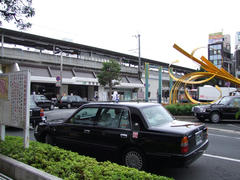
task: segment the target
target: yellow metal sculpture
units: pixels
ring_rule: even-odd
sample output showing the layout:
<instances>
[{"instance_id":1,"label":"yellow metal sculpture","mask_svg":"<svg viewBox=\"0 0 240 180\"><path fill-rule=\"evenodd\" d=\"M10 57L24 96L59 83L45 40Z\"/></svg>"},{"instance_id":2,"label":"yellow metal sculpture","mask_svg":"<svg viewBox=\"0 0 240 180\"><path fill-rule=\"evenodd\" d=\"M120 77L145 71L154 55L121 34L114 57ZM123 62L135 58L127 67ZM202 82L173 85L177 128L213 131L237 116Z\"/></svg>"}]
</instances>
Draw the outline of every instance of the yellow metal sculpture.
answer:
<instances>
[{"instance_id":1,"label":"yellow metal sculpture","mask_svg":"<svg viewBox=\"0 0 240 180\"><path fill-rule=\"evenodd\" d=\"M192 98L188 92L188 90L186 86L189 84L199 84L207 82L212 79L216 77L232 83L236 85L240 86L240 79L236 78L225 70L226 69L220 68L221 69L218 68L203 56L200 59L200 60L195 57L194 58L194 53L200 48L193 50L191 54L188 53L178 46L175 43L173 47L181 53L200 65L206 72L196 72L190 73L185 75L180 78L177 78L171 73L170 68L171 68L169 65L169 73L170 77L174 79L176 81L171 90L169 99L169 104L173 104L177 103L178 91L182 85L184 88L184 92L187 99L191 102L195 104L206 104L206 103L197 101ZM220 96L215 100L211 102L207 102L212 103L216 101L222 97L222 93L220 88L216 85L216 89L220 92ZM201 78L206 77L207 79L196 81L196 80L200 78L203 79Z\"/></svg>"}]
</instances>

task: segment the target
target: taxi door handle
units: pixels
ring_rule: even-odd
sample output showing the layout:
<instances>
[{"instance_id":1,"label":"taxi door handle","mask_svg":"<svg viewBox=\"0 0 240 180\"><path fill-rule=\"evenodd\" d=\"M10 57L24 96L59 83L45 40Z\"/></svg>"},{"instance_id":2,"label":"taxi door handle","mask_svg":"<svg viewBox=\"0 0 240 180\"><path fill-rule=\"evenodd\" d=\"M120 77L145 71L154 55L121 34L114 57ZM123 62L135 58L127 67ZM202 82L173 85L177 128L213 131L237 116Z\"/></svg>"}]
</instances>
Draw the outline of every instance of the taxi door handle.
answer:
<instances>
[{"instance_id":1,"label":"taxi door handle","mask_svg":"<svg viewBox=\"0 0 240 180\"><path fill-rule=\"evenodd\" d=\"M125 139L129 136L126 134L120 134L120 137L124 139Z\"/></svg>"},{"instance_id":2,"label":"taxi door handle","mask_svg":"<svg viewBox=\"0 0 240 180\"><path fill-rule=\"evenodd\" d=\"M90 134L90 130L86 129L84 129L84 133L86 134Z\"/></svg>"}]
</instances>

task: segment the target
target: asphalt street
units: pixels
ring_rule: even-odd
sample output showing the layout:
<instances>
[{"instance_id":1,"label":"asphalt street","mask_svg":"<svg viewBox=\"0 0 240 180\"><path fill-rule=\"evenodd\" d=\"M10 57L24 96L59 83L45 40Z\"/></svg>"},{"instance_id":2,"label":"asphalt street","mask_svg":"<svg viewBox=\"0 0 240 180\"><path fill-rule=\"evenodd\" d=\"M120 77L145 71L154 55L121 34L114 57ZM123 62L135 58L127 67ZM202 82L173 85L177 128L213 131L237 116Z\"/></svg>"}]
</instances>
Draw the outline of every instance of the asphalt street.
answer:
<instances>
[{"instance_id":1,"label":"asphalt street","mask_svg":"<svg viewBox=\"0 0 240 180\"><path fill-rule=\"evenodd\" d=\"M227 121L218 124L214 124L206 122L208 129L208 137L210 142L207 151L196 161L188 167L182 168L172 168L161 166L161 168L156 167L155 170L150 170L150 172L165 176L172 177L177 180L235 180L240 180L240 169L239 171L240 163L240 122ZM47 116L48 120L63 118L69 117L76 109L64 109L60 110L56 109L54 110L45 112ZM22 130L11 128L6 129L6 135L22 136L23 134ZM33 133L33 129L30 132L30 139L35 140ZM197 120L193 118L193 119L188 120L193 122ZM161 164L161 162L158 163Z\"/></svg>"}]
</instances>

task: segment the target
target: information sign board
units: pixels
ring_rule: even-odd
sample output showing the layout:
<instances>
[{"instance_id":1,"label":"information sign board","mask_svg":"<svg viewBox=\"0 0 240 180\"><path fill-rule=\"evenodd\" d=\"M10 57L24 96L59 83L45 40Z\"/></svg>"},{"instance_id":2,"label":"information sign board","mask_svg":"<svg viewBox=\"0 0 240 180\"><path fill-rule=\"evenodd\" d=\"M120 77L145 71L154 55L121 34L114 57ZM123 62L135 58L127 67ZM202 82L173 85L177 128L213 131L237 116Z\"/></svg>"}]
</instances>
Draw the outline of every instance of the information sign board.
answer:
<instances>
[{"instance_id":1,"label":"information sign board","mask_svg":"<svg viewBox=\"0 0 240 180\"><path fill-rule=\"evenodd\" d=\"M15 72L7 74L0 75L0 99L1 103L0 104L0 109L5 112L1 112L0 122L1 124L16 127L25 129L27 122L29 126L29 115L30 83L30 72L26 71L21 71L19 72Z\"/></svg>"}]
</instances>

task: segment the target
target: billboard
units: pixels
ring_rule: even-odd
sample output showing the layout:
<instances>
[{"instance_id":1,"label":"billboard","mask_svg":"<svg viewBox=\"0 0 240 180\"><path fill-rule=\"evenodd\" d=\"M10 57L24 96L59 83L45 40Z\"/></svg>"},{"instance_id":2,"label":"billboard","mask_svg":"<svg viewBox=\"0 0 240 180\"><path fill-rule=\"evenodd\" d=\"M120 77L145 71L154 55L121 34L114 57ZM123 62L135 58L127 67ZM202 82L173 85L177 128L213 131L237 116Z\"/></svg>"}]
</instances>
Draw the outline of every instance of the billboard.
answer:
<instances>
[{"instance_id":1,"label":"billboard","mask_svg":"<svg viewBox=\"0 0 240 180\"><path fill-rule=\"evenodd\" d=\"M222 42L224 39L223 33L221 32L216 32L218 33L213 33L209 34L209 41L208 39L209 42L207 43L211 44L219 42Z\"/></svg>"}]
</instances>

